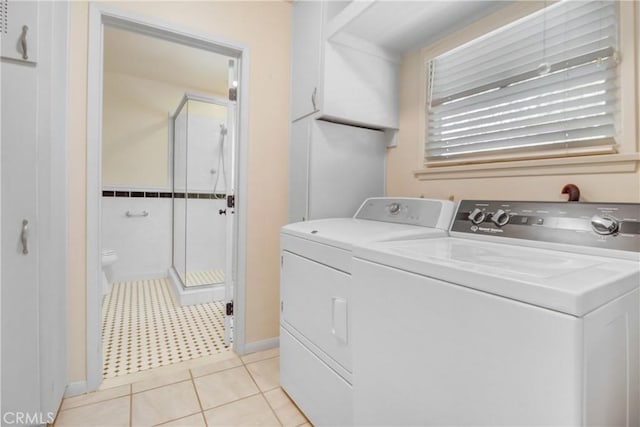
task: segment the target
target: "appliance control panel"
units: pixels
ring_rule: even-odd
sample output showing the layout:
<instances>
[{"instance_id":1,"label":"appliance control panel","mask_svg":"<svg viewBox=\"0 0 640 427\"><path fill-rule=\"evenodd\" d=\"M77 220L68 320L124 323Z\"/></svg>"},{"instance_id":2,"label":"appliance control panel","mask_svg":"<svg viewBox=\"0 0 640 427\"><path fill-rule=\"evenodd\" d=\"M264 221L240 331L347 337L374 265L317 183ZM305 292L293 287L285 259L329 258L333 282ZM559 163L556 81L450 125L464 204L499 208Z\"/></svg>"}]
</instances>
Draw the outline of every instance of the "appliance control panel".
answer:
<instances>
[{"instance_id":1,"label":"appliance control panel","mask_svg":"<svg viewBox=\"0 0 640 427\"><path fill-rule=\"evenodd\" d=\"M640 252L640 203L602 203L554 202L489 201L461 200L451 226L451 231L479 235L488 235L545 242L562 243L627 251Z\"/></svg>"},{"instance_id":2,"label":"appliance control panel","mask_svg":"<svg viewBox=\"0 0 640 427\"><path fill-rule=\"evenodd\" d=\"M445 200L428 199L418 198L400 198L382 197L378 198L370 198L364 201L353 218L361 219L429 227L433 228L448 229L455 210L455 203Z\"/></svg>"}]
</instances>

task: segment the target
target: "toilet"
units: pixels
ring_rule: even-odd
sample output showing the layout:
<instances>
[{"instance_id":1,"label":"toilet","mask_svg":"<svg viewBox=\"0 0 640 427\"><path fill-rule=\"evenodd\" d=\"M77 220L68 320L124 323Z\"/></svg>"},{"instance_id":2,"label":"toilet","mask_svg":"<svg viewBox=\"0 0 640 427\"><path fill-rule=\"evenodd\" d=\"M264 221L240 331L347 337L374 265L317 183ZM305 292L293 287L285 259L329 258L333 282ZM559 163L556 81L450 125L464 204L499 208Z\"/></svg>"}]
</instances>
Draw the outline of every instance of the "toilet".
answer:
<instances>
[{"instance_id":1,"label":"toilet","mask_svg":"<svg viewBox=\"0 0 640 427\"><path fill-rule=\"evenodd\" d=\"M116 262L118 258L115 250L108 249L104 249L101 251L102 273L102 277L101 292L103 296L110 292L110 282L113 274L111 266Z\"/></svg>"}]
</instances>

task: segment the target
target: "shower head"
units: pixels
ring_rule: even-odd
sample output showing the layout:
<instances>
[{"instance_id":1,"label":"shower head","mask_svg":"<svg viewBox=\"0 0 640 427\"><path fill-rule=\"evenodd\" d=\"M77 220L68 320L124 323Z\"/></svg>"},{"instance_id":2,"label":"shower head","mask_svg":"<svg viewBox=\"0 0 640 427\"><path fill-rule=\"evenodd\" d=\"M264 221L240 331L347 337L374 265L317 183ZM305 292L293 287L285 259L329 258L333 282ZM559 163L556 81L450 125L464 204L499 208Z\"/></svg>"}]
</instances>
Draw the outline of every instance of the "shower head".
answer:
<instances>
[{"instance_id":1,"label":"shower head","mask_svg":"<svg viewBox=\"0 0 640 427\"><path fill-rule=\"evenodd\" d=\"M220 134L221 136L225 136L226 135L228 130L224 124L220 124Z\"/></svg>"}]
</instances>

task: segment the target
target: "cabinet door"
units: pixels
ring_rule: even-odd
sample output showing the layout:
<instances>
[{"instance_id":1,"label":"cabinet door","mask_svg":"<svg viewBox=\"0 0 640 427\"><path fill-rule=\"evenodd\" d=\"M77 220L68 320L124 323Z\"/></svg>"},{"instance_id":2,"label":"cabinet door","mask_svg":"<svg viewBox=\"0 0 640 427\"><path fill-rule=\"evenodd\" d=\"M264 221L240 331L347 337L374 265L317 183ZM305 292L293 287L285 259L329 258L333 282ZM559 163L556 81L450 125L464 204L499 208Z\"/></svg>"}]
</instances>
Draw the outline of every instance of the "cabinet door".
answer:
<instances>
[{"instance_id":1,"label":"cabinet door","mask_svg":"<svg viewBox=\"0 0 640 427\"><path fill-rule=\"evenodd\" d=\"M399 128L398 103L398 94L399 68L397 63L381 57L367 53L351 47L329 42L324 45L323 61L324 65L322 92L322 116L335 120L379 128Z\"/></svg>"},{"instance_id":2,"label":"cabinet door","mask_svg":"<svg viewBox=\"0 0 640 427\"><path fill-rule=\"evenodd\" d=\"M290 143L289 148L289 183L288 206L288 223L303 221L307 218L308 192L308 171L310 132L310 125L313 121L311 117L291 123Z\"/></svg>"},{"instance_id":3,"label":"cabinet door","mask_svg":"<svg viewBox=\"0 0 640 427\"><path fill-rule=\"evenodd\" d=\"M297 1L293 3L292 34L292 68L291 121L295 120L319 110L317 101L320 70L323 15L323 2L317 1Z\"/></svg>"},{"instance_id":4,"label":"cabinet door","mask_svg":"<svg viewBox=\"0 0 640 427\"><path fill-rule=\"evenodd\" d=\"M1 111L0 165L1 243L0 257L1 343L1 389L2 425L17 424L38 424L51 423L60 405L67 381L67 317L66 251L63 246L66 242L65 175L65 139L59 130L64 124L65 101L60 99L65 75L60 64L66 63L66 53L68 2L9 1L4 4L3 17L11 28L29 27L27 50L28 60L15 56L15 50L5 50L5 36L17 34L9 32L3 35L2 59L0 63ZM38 44L40 48L37 64L33 63ZM35 38L35 22L40 34Z\"/></svg>"},{"instance_id":5,"label":"cabinet door","mask_svg":"<svg viewBox=\"0 0 640 427\"><path fill-rule=\"evenodd\" d=\"M311 141L309 150L309 174L308 219L336 217L352 217L365 198L384 195L385 159L386 150L383 132L313 119L311 126Z\"/></svg>"}]
</instances>

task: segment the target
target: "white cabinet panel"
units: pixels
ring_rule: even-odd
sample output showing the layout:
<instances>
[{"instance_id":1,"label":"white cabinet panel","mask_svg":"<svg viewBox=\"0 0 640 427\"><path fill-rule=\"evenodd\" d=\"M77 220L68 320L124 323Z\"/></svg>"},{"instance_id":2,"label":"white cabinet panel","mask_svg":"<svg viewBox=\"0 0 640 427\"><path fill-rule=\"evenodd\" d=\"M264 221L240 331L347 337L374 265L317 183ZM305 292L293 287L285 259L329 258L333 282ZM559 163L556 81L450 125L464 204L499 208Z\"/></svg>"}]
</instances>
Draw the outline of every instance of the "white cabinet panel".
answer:
<instances>
[{"instance_id":1,"label":"white cabinet panel","mask_svg":"<svg viewBox=\"0 0 640 427\"><path fill-rule=\"evenodd\" d=\"M320 118L326 118L334 121L383 129L398 129L399 121L397 96L399 60L393 55L387 55L385 51L367 43L360 43L355 46L327 40L324 36L326 15L333 15L344 7L344 2L332 3L316 1L296 1L293 7L292 42L292 65L291 116L292 122L314 113Z\"/></svg>"},{"instance_id":2,"label":"white cabinet panel","mask_svg":"<svg viewBox=\"0 0 640 427\"><path fill-rule=\"evenodd\" d=\"M292 85L293 89L291 97L291 117L292 121L315 112L317 103L316 101L320 70L322 30L324 2L316 1L295 1L293 7L292 30Z\"/></svg>"},{"instance_id":3,"label":"white cabinet panel","mask_svg":"<svg viewBox=\"0 0 640 427\"><path fill-rule=\"evenodd\" d=\"M30 62L37 62L38 52L38 14L39 2L30 1L3 0L0 13L2 13L2 28L0 28L1 50L0 50L2 58L7 58Z\"/></svg>"},{"instance_id":4,"label":"white cabinet panel","mask_svg":"<svg viewBox=\"0 0 640 427\"><path fill-rule=\"evenodd\" d=\"M325 117L351 123L383 128L398 128L398 66L387 59L351 48L343 45L326 42L324 53L324 72L323 76L321 114Z\"/></svg>"},{"instance_id":5,"label":"white cabinet panel","mask_svg":"<svg viewBox=\"0 0 640 427\"><path fill-rule=\"evenodd\" d=\"M313 120L312 124L309 169L309 192L308 199L309 219L336 217L352 217L364 199L384 195L385 160L386 149L383 132L317 120Z\"/></svg>"},{"instance_id":6,"label":"white cabinet panel","mask_svg":"<svg viewBox=\"0 0 640 427\"><path fill-rule=\"evenodd\" d=\"M311 117L307 117L292 124L289 166L289 223L312 219L336 217L351 217L365 198L384 195L385 159L385 132L318 120Z\"/></svg>"},{"instance_id":7,"label":"white cabinet panel","mask_svg":"<svg viewBox=\"0 0 640 427\"><path fill-rule=\"evenodd\" d=\"M289 222L297 222L307 220L308 170L309 159L310 125L312 120L306 119L292 123L289 150L289 206Z\"/></svg>"},{"instance_id":8,"label":"white cabinet panel","mask_svg":"<svg viewBox=\"0 0 640 427\"><path fill-rule=\"evenodd\" d=\"M66 107L64 81L66 74L66 51L68 4L63 2L4 1L0 13L8 28L2 28L2 60L0 65L1 87L1 136L0 140L2 225L0 290L1 296L1 390L2 424L42 424L51 422L60 404L67 381L66 265L68 260L65 248L66 229L65 152L66 145L64 125ZM38 64L28 63L35 61L35 50L28 50L29 61L24 61L13 28L28 23L33 48L38 41L42 47ZM40 25L40 40L36 40L36 26Z\"/></svg>"}]
</instances>

